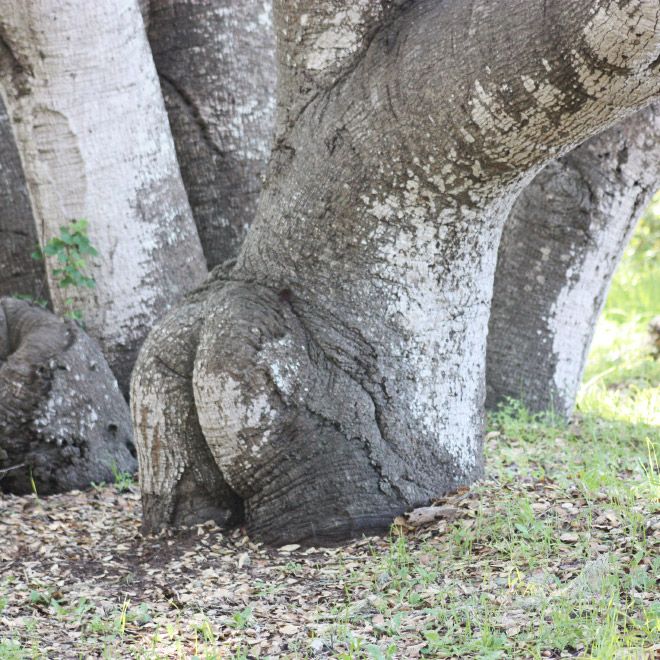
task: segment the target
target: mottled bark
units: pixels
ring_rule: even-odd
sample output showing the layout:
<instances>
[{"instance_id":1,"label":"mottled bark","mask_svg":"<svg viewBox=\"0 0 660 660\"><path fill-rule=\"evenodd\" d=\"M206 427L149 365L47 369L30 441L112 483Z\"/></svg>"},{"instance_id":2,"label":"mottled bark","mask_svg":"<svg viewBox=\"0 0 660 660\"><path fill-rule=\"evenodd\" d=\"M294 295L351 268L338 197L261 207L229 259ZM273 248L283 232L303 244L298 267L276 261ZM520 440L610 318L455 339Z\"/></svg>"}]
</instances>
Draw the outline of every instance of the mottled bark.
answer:
<instances>
[{"instance_id":1,"label":"mottled bark","mask_svg":"<svg viewBox=\"0 0 660 660\"><path fill-rule=\"evenodd\" d=\"M38 244L36 229L19 155L17 151L11 127L2 98L0 96L0 296L14 295L19 294L45 300L49 297L45 279L44 263L32 259L31 255Z\"/></svg>"},{"instance_id":2,"label":"mottled bark","mask_svg":"<svg viewBox=\"0 0 660 660\"><path fill-rule=\"evenodd\" d=\"M271 147L273 133L276 77L275 46L270 0L151 0L148 4L148 34L168 113L182 175L209 268L235 256L255 213L263 175Z\"/></svg>"},{"instance_id":3,"label":"mottled bark","mask_svg":"<svg viewBox=\"0 0 660 660\"><path fill-rule=\"evenodd\" d=\"M206 273L203 255L179 171L156 72L152 61L137 0L101 0L93 2L56 0L0 0L0 86L12 121L42 245L58 233L61 226L76 218L88 219L90 238L101 254L90 269L97 282L94 290L76 290L73 295L91 334L98 339L121 385L125 387L139 346L156 319L184 292L196 286ZM53 284L52 264L46 263L55 312L67 309L65 299L73 294Z\"/></svg>"},{"instance_id":4,"label":"mottled bark","mask_svg":"<svg viewBox=\"0 0 660 660\"><path fill-rule=\"evenodd\" d=\"M199 332L204 320L206 292L222 275L222 269L218 269L203 287L186 298L185 302L167 315L145 341L132 378L131 406L133 419L138 421L137 432L141 439L138 448L144 531L154 531L168 525L182 525L211 519L222 525L242 520L242 503L225 482L205 441L197 419L192 384L193 365Z\"/></svg>"},{"instance_id":5,"label":"mottled bark","mask_svg":"<svg viewBox=\"0 0 660 660\"><path fill-rule=\"evenodd\" d=\"M357 3L280 2L275 7L280 53L277 143L261 198L257 218L226 281L208 287L192 375L195 405L201 430L225 481L244 502L248 530L269 541L330 540L385 527L396 512L473 481L482 473L482 430L487 326L498 243L503 222L522 187L551 158L641 106L660 92L657 58L660 53L660 9L655 2L593 1L578 4L550 0L392 3ZM142 385L134 388L138 445L149 443L140 432ZM300 23L313 38L291 38ZM178 429L162 426L172 446ZM516 34L515 59L509 45Z\"/></svg>"},{"instance_id":6,"label":"mottled bark","mask_svg":"<svg viewBox=\"0 0 660 660\"><path fill-rule=\"evenodd\" d=\"M0 302L0 489L5 492L30 493L35 488L42 495L88 486L91 482L112 481L114 469L133 472L137 468L128 408L98 345L73 321L63 321L37 305L4 297Z\"/></svg>"},{"instance_id":7,"label":"mottled bark","mask_svg":"<svg viewBox=\"0 0 660 660\"><path fill-rule=\"evenodd\" d=\"M592 139L544 169L522 193L514 206L505 226L499 250L489 331L487 371L487 406L493 408L508 397L521 400L533 411L554 411L568 418L572 411L596 321L602 308L611 278L640 214L660 185L660 112L657 105L653 105Z\"/></svg>"}]
</instances>

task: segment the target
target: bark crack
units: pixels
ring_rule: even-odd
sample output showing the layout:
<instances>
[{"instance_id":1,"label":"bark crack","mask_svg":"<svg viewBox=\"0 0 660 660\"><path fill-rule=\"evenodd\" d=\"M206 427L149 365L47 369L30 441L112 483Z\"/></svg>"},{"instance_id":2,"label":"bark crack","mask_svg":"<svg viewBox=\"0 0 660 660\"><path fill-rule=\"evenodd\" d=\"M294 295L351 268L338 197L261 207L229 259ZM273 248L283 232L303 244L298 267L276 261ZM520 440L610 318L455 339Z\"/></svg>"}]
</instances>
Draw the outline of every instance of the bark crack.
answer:
<instances>
[{"instance_id":1,"label":"bark crack","mask_svg":"<svg viewBox=\"0 0 660 660\"><path fill-rule=\"evenodd\" d=\"M183 374L177 371L169 365L158 355L154 355L153 358L169 373L174 376L184 380L192 380L190 375Z\"/></svg>"},{"instance_id":2,"label":"bark crack","mask_svg":"<svg viewBox=\"0 0 660 660\"><path fill-rule=\"evenodd\" d=\"M373 407L373 422L383 445L387 446L386 434L382 424L380 407L375 397L363 381L343 366L331 355L325 350L321 342L316 339L315 334L303 317L295 308L292 300L286 300L292 313L301 325L308 340L314 343L319 349L325 360L331 365L343 373L363 391L370 401ZM384 494L389 495L382 485L383 481L398 495L401 500L405 501L404 495L396 483L390 480L383 470L383 465L374 457L374 449L366 434L362 439L370 462L379 479L379 487ZM341 425L335 420L328 420L349 440L347 434L341 429ZM326 417L315 411L319 416ZM369 346L372 352L374 347ZM306 409L310 409L306 403Z\"/></svg>"},{"instance_id":3,"label":"bark crack","mask_svg":"<svg viewBox=\"0 0 660 660\"><path fill-rule=\"evenodd\" d=\"M23 61L11 44L11 42L7 35L6 27L0 24L0 69L5 68L11 72L11 76L17 95L20 96L26 93L24 88L26 83L24 76L26 73L31 76L31 69L28 63Z\"/></svg>"},{"instance_id":4,"label":"bark crack","mask_svg":"<svg viewBox=\"0 0 660 660\"><path fill-rule=\"evenodd\" d=\"M226 155L219 145L213 139L209 125L203 118L196 103L191 96L172 79L163 73L159 73L160 79L168 85L173 91L193 123L197 128L200 135L203 141L213 153L224 159Z\"/></svg>"},{"instance_id":5,"label":"bark crack","mask_svg":"<svg viewBox=\"0 0 660 660\"><path fill-rule=\"evenodd\" d=\"M278 141L285 141L292 128L301 118L310 105L322 95L328 96L332 91L338 87L359 67L372 44L379 34L383 33L386 29L395 24L406 11L418 1L416 0L395 0L386 6L386 10L382 18L376 21L370 28L366 30L362 38L362 44L355 52L348 56L337 72L326 82L317 81L317 89L308 91L309 96L306 100L303 93L301 100L302 104L295 112L292 118L288 118L287 127L282 136L278 136ZM398 54L398 31L392 40L392 48L396 45Z\"/></svg>"}]
</instances>

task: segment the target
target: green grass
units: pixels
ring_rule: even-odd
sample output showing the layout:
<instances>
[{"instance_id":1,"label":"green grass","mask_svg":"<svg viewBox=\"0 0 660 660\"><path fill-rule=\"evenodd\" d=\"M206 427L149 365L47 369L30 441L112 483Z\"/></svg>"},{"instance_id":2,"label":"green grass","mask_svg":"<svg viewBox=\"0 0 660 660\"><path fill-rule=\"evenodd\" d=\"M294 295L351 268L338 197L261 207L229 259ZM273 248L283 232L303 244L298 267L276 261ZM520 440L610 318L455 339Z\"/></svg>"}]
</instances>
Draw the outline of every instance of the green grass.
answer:
<instances>
[{"instance_id":1,"label":"green grass","mask_svg":"<svg viewBox=\"0 0 660 660\"><path fill-rule=\"evenodd\" d=\"M645 323L660 312L660 195L656 195L640 222L625 252L609 291L604 313L605 318L624 324L631 323Z\"/></svg>"},{"instance_id":2,"label":"green grass","mask_svg":"<svg viewBox=\"0 0 660 660\"><path fill-rule=\"evenodd\" d=\"M584 383L578 398L577 409L579 413L635 427L637 435L650 433L660 425L660 360L652 360L650 354L650 342L647 330L649 321L660 312L660 195L657 195L641 221L614 277L602 316L597 327L585 372Z\"/></svg>"}]
</instances>

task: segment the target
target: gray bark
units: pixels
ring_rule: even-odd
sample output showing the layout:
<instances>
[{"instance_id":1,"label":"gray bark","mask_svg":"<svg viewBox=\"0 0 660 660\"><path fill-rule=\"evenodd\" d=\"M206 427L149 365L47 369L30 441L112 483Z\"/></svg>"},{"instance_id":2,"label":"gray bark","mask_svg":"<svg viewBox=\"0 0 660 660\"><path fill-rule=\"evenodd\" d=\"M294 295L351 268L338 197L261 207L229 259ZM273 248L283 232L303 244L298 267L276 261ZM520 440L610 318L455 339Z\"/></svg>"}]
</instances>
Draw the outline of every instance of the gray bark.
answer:
<instances>
[{"instance_id":1,"label":"gray bark","mask_svg":"<svg viewBox=\"0 0 660 660\"><path fill-rule=\"evenodd\" d=\"M244 504L248 530L268 541L331 540L386 527L396 513L476 479L483 473L482 438L487 324L500 231L517 194L546 162L659 94L660 9L654 1L620 4L604 0L576 3L544 0L391 3L281 2L274 5L280 50L277 140L255 222L230 273L207 291L199 334L192 373L194 400L201 431L225 481ZM151 447L154 431L140 431L145 412L159 403L153 389L133 381L138 446ZM149 463L149 453L140 451L142 480L159 474L160 492L176 483L176 472ZM178 425L158 427L175 448ZM294 39L299 24L310 38ZM516 34L515 60L509 43Z\"/></svg>"},{"instance_id":2,"label":"gray bark","mask_svg":"<svg viewBox=\"0 0 660 660\"><path fill-rule=\"evenodd\" d=\"M270 0L151 0L148 4L148 35L167 109L181 172L209 268L235 256L255 213L263 175L271 147L273 133L276 73L274 36Z\"/></svg>"},{"instance_id":3,"label":"gray bark","mask_svg":"<svg viewBox=\"0 0 660 660\"><path fill-rule=\"evenodd\" d=\"M38 238L22 167L9 120L2 98L0 96L0 297L19 294L45 300L49 298L43 262L32 259L31 255L38 244Z\"/></svg>"},{"instance_id":4,"label":"gray bark","mask_svg":"<svg viewBox=\"0 0 660 660\"><path fill-rule=\"evenodd\" d=\"M90 239L100 254L91 264L90 273L97 281L94 289L61 290L53 276L54 260L45 262L55 312L68 312L67 298L72 297L90 332L99 342L122 387L126 388L137 351L153 324L179 296L197 286L207 273L203 254L181 177L160 89L137 0L30 0L0 0L0 88L12 123L42 246L59 233L61 227L78 218L88 219Z\"/></svg>"},{"instance_id":5,"label":"gray bark","mask_svg":"<svg viewBox=\"0 0 660 660\"><path fill-rule=\"evenodd\" d=\"M133 374L131 400L132 418L137 421L136 433L144 440L137 444L143 509L143 532L156 531L167 525L183 525L212 519L220 525L236 523L243 518L242 502L230 489L219 470L205 441L197 418L191 378L199 332L204 318L206 293L223 274L219 268L204 286L187 297L185 302L167 315L145 341Z\"/></svg>"},{"instance_id":6,"label":"gray bark","mask_svg":"<svg viewBox=\"0 0 660 660\"><path fill-rule=\"evenodd\" d=\"M99 346L72 321L64 321L36 305L4 297L0 302L0 487L2 491L22 494L32 492L32 479L39 495L44 495L88 486L91 482L112 481L114 470L134 472L137 467L130 423L129 411Z\"/></svg>"},{"instance_id":7,"label":"gray bark","mask_svg":"<svg viewBox=\"0 0 660 660\"><path fill-rule=\"evenodd\" d=\"M660 185L660 113L657 105L652 105L619 125L593 138L566 156L548 165L520 195L506 223L499 250L489 331L487 370L487 407L492 408L509 397L521 400L532 411L553 411L567 418L572 412L596 321L604 303L609 283L640 214Z\"/></svg>"}]
</instances>

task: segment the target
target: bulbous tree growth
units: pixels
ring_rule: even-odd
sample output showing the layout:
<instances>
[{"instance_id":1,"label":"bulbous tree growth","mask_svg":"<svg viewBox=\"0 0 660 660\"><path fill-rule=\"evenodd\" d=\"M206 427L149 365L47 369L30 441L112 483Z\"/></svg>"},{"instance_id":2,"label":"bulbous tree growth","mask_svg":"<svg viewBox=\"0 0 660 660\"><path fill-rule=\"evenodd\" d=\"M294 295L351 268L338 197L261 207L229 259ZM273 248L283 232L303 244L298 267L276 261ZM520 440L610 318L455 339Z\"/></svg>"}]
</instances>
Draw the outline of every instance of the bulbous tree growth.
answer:
<instances>
[{"instance_id":1,"label":"bulbous tree growth","mask_svg":"<svg viewBox=\"0 0 660 660\"><path fill-rule=\"evenodd\" d=\"M132 380L132 397L147 529L191 519L190 493L202 494L199 516L230 522L244 516L250 531L266 541L326 541L384 528L396 513L478 478L483 472L482 441L487 328L499 236L513 201L540 168L567 149L645 105L660 92L660 7L651 0L566 2L559 0L502 0L341 3L275 2L279 70L277 140L254 224L233 266L217 270L214 279L163 321L144 346Z\"/></svg>"},{"instance_id":2,"label":"bulbous tree growth","mask_svg":"<svg viewBox=\"0 0 660 660\"><path fill-rule=\"evenodd\" d=\"M128 407L98 345L73 321L64 321L35 304L3 297L0 301L0 491L22 494L35 490L42 495L89 486L91 482L112 481L115 471L133 472L137 468Z\"/></svg>"}]
</instances>

